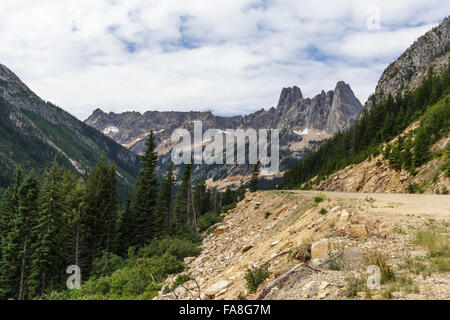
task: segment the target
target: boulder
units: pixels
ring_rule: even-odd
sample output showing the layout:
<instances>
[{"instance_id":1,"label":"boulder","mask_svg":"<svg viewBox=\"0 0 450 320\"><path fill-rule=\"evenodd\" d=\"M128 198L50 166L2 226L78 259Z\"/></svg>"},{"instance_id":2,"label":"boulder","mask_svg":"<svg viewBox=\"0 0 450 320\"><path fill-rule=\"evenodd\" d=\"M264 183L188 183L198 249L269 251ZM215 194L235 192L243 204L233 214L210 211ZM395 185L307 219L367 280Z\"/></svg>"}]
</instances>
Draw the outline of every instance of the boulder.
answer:
<instances>
[{"instance_id":1,"label":"boulder","mask_svg":"<svg viewBox=\"0 0 450 320\"><path fill-rule=\"evenodd\" d=\"M329 246L328 239L322 239L311 245L311 258L314 262L315 265L325 262L325 261L328 257Z\"/></svg>"},{"instance_id":2,"label":"boulder","mask_svg":"<svg viewBox=\"0 0 450 320\"><path fill-rule=\"evenodd\" d=\"M211 286L204 292L206 297L214 298L214 296L220 293L224 290L227 289L230 284L230 282L225 280L221 280L215 283Z\"/></svg>"},{"instance_id":3,"label":"boulder","mask_svg":"<svg viewBox=\"0 0 450 320\"><path fill-rule=\"evenodd\" d=\"M349 236L353 238L357 238L365 236L367 236L367 230L366 225L362 224L351 224L349 228Z\"/></svg>"},{"instance_id":4,"label":"boulder","mask_svg":"<svg viewBox=\"0 0 450 320\"><path fill-rule=\"evenodd\" d=\"M223 225L222 226L218 226L216 229L214 234L217 235L219 235L225 233L227 230L228 232L228 227Z\"/></svg>"}]
</instances>

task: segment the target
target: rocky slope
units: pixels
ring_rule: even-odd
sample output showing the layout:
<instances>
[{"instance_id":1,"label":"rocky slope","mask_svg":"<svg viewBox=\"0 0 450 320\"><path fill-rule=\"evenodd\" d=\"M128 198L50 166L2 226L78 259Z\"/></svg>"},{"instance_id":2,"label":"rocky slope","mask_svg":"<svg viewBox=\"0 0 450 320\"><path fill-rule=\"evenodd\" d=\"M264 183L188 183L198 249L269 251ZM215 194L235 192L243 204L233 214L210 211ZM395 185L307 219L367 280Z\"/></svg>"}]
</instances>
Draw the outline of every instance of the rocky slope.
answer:
<instances>
[{"instance_id":1,"label":"rocky slope","mask_svg":"<svg viewBox=\"0 0 450 320\"><path fill-rule=\"evenodd\" d=\"M407 193L409 185L416 185L420 187L422 193L439 193L446 189L450 191L450 179L446 174L445 168L447 159L444 150L449 148L450 139L450 135L441 139L434 144L431 149L434 154L443 153L439 156L436 156L430 161L416 169L416 173L414 176L405 170L394 170L389 164L387 160L383 159L382 155L368 159L358 164L348 166L345 168L336 172L325 179L312 186L313 190L348 192L370 192L393 193ZM417 127L417 121L404 131L407 132ZM388 143L392 144L397 138Z\"/></svg>"},{"instance_id":2,"label":"rocky slope","mask_svg":"<svg viewBox=\"0 0 450 320\"><path fill-rule=\"evenodd\" d=\"M450 57L450 17L446 17L441 24L416 40L397 60L390 64L383 73L379 80L375 90L375 95L379 97L384 97L390 94L395 95L398 91L411 89L417 87L422 79L426 76L428 70L431 66L436 74L444 68ZM372 102L368 101L366 105L370 106Z\"/></svg>"},{"instance_id":3,"label":"rocky slope","mask_svg":"<svg viewBox=\"0 0 450 320\"><path fill-rule=\"evenodd\" d=\"M53 104L44 101L35 94L10 70L5 66L0 64L0 165L2 169L0 173L0 188L7 185L10 175L16 166L20 165L27 170L34 169L41 171L50 165L55 156L69 167L72 167L81 174L85 174L88 170L94 166L99 156L104 152L108 159L115 162L117 167L121 186L132 185L137 174L139 163L138 157L133 153Z\"/></svg>"},{"instance_id":4,"label":"rocky slope","mask_svg":"<svg viewBox=\"0 0 450 320\"><path fill-rule=\"evenodd\" d=\"M192 280L169 292L162 290L157 299L278 299L450 299L450 276L448 267L448 252L443 255L447 264L436 266L436 260L428 254L427 249L413 242L418 232L431 229L449 242L450 196L438 195L411 195L317 192L306 191L262 191L255 193L247 193L246 198L227 214L223 222L215 226L203 242L202 252L198 257L186 258L187 272ZM367 266L376 263L381 264L394 272L394 277L382 283L380 289L369 290L365 284ZM269 266L270 277L259 285L255 293L249 292L245 276L252 267L262 267L267 262ZM295 266L299 266L288 276L271 289L270 284ZM171 285L176 275L166 281L167 286Z\"/></svg>"}]
</instances>

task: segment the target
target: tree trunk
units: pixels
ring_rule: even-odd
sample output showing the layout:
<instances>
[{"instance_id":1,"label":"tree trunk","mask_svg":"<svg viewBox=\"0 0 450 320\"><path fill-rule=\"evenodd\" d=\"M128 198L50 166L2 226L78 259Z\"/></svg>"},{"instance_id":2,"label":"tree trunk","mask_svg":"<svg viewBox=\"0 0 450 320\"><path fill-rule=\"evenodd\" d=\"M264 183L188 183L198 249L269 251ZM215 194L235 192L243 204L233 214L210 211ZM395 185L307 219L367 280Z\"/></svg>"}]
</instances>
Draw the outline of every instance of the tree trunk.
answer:
<instances>
[{"instance_id":1,"label":"tree trunk","mask_svg":"<svg viewBox=\"0 0 450 320\"><path fill-rule=\"evenodd\" d=\"M192 202L193 220L193 228L195 232L198 232L197 219L196 211L195 209L194 198L192 184L192 179L191 177L190 184L190 190Z\"/></svg>"},{"instance_id":2,"label":"tree trunk","mask_svg":"<svg viewBox=\"0 0 450 320\"><path fill-rule=\"evenodd\" d=\"M42 280L41 291L41 295L43 295L45 291L46 287L46 272L44 271L42 275Z\"/></svg>"},{"instance_id":3,"label":"tree trunk","mask_svg":"<svg viewBox=\"0 0 450 320\"><path fill-rule=\"evenodd\" d=\"M110 238L110 222L108 219L107 226L107 236L106 247L106 251L109 252Z\"/></svg>"},{"instance_id":4,"label":"tree trunk","mask_svg":"<svg viewBox=\"0 0 450 320\"><path fill-rule=\"evenodd\" d=\"M188 189L187 191L187 204L186 221L186 229L189 229L190 225L190 193Z\"/></svg>"},{"instance_id":5,"label":"tree trunk","mask_svg":"<svg viewBox=\"0 0 450 320\"><path fill-rule=\"evenodd\" d=\"M170 237L171 230L171 226L172 212L172 206L170 201L169 205L168 216L168 236Z\"/></svg>"},{"instance_id":6,"label":"tree trunk","mask_svg":"<svg viewBox=\"0 0 450 320\"><path fill-rule=\"evenodd\" d=\"M75 265L79 266L78 262L79 256L79 229L81 228L77 227L76 235L75 252Z\"/></svg>"},{"instance_id":7,"label":"tree trunk","mask_svg":"<svg viewBox=\"0 0 450 320\"><path fill-rule=\"evenodd\" d=\"M23 300L24 290L24 279L25 267L27 248L27 236L25 236L24 244L23 249L23 253L21 266L20 281L19 293L18 298L19 300Z\"/></svg>"}]
</instances>

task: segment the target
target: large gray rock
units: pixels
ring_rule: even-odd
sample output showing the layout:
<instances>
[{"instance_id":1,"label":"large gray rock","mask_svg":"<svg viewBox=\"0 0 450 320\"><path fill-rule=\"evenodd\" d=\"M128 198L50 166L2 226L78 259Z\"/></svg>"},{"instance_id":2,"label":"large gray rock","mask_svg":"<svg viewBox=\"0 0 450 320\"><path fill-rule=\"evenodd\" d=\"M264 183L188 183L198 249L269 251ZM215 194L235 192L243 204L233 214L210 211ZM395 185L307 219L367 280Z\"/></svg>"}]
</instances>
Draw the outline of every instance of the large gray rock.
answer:
<instances>
[{"instance_id":1,"label":"large gray rock","mask_svg":"<svg viewBox=\"0 0 450 320\"><path fill-rule=\"evenodd\" d=\"M440 25L434 28L419 38L394 62L389 65L385 70L380 78L376 87L375 94L378 97L385 97L389 94L394 94L400 90L416 87L426 75L429 67L432 66L435 73L437 73L445 67L450 56L449 48L450 44L450 17L446 17ZM370 99L366 104L369 109L373 103Z\"/></svg>"}]
</instances>

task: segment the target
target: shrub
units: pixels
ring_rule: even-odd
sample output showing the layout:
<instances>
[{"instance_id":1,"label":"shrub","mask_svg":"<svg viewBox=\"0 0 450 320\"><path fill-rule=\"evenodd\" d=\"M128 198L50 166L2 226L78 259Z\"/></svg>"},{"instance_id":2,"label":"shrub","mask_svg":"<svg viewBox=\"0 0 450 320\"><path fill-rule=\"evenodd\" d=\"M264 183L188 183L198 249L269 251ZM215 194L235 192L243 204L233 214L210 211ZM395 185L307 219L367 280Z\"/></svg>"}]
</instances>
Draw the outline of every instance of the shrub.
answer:
<instances>
[{"instance_id":1,"label":"shrub","mask_svg":"<svg viewBox=\"0 0 450 320\"><path fill-rule=\"evenodd\" d=\"M185 274L179 274L172 285L172 291L180 285L185 283L190 280L190 279L189 275Z\"/></svg>"},{"instance_id":2,"label":"shrub","mask_svg":"<svg viewBox=\"0 0 450 320\"><path fill-rule=\"evenodd\" d=\"M317 203L323 202L325 199L326 198L325 195L321 194L317 195L314 198L314 202Z\"/></svg>"},{"instance_id":3,"label":"shrub","mask_svg":"<svg viewBox=\"0 0 450 320\"><path fill-rule=\"evenodd\" d=\"M223 216L219 213L212 212L208 212L198 218L198 223L199 231L201 232L205 231L214 224L219 223L223 221Z\"/></svg>"},{"instance_id":4,"label":"shrub","mask_svg":"<svg viewBox=\"0 0 450 320\"><path fill-rule=\"evenodd\" d=\"M126 298L135 298L147 292L147 296L156 295L159 289L158 283L170 274L181 272L183 269L183 263L173 256L165 255L164 256L152 258L139 258L133 266L126 267L118 270L113 273L110 278L110 294L112 298L117 298L121 299Z\"/></svg>"},{"instance_id":5,"label":"shrub","mask_svg":"<svg viewBox=\"0 0 450 320\"><path fill-rule=\"evenodd\" d=\"M389 282L395 279L395 274L391 266L390 266L388 257L384 254L379 251L374 251L376 252L371 252L366 255L369 264L372 265L377 265L380 269L381 274L381 278L380 280L382 284L385 283Z\"/></svg>"},{"instance_id":6,"label":"shrub","mask_svg":"<svg viewBox=\"0 0 450 320\"><path fill-rule=\"evenodd\" d=\"M327 213L327 210L323 208L321 208L320 213L321 214L323 215Z\"/></svg>"},{"instance_id":7,"label":"shrub","mask_svg":"<svg viewBox=\"0 0 450 320\"><path fill-rule=\"evenodd\" d=\"M192 242L188 240L177 239L173 238L164 238L162 239L157 239L153 240L145 247L140 249L138 256L146 258L148 257L161 256L165 254L170 255L178 259L182 260L186 257L197 256L201 250L197 244Z\"/></svg>"},{"instance_id":8,"label":"shrub","mask_svg":"<svg viewBox=\"0 0 450 320\"><path fill-rule=\"evenodd\" d=\"M439 272L449 272L450 270L450 258L448 257L434 257L431 262L433 270Z\"/></svg>"},{"instance_id":9,"label":"shrub","mask_svg":"<svg viewBox=\"0 0 450 320\"><path fill-rule=\"evenodd\" d=\"M223 212L221 213L226 213L230 210L234 209L236 207L237 203L235 202L232 203L224 206L223 206L221 211Z\"/></svg>"},{"instance_id":10,"label":"shrub","mask_svg":"<svg viewBox=\"0 0 450 320\"><path fill-rule=\"evenodd\" d=\"M428 252L431 257L445 257L450 258L450 246L448 238L430 229L427 230L421 230L417 232L414 241L414 243L422 246L426 248Z\"/></svg>"},{"instance_id":11,"label":"shrub","mask_svg":"<svg viewBox=\"0 0 450 320\"><path fill-rule=\"evenodd\" d=\"M90 275L94 278L98 278L104 276L108 276L118 269L119 269L125 264L122 258L113 254L109 252L103 251L102 255L96 258L93 262L92 270Z\"/></svg>"},{"instance_id":12,"label":"shrub","mask_svg":"<svg viewBox=\"0 0 450 320\"><path fill-rule=\"evenodd\" d=\"M389 284L381 293L381 297L385 299L389 299L392 298L392 293L396 291L401 291L407 293L417 293L419 292L419 288L417 284L409 277L401 276L394 281Z\"/></svg>"},{"instance_id":13,"label":"shrub","mask_svg":"<svg viewBox=\"0 0 450 320\"><path fill-rule=\"evenodd\" d=\"M349 298L354 297L355 297L357 293L363 291L367 293L369 290L367 287L366 281L364 278L356 277L348 277L346 280L347 284L346 285L346 290L344 291L344 295Z\"/></svg>"},{"instance_id":14,"label":"shrub","mask_svg":"<svg viewBox=\"0 0 450 320\"><path fill-rule=\"evenodd\" d=\"M407 258L405 261L405 268L410 272L414 274L419 274L425 272L427 269L427 265L420 261L419 262L419 258L417 256L415 259L411 258Z\"/></svg>"},{"instance_id":15,"label":"shrub","mask_svg":"<svg viewBox=\"0 0 450 320\"><path fill-rule=\"evenodd\" d=\"M267 219L271 214L271 212L267 211L266 211L264 215L265 219Z\"/></svg>"},{"instance_id":16,"label":"shrub","mask_svg":"<svg viewBox=\"0 0 450 320\"><path fill-rule=\"evenodd\" d=\"M260 284L262 284L266 279L270 277L271 274L269 270L269 265L270 264L266 263L261 266L257 268L255 267L251 267L247 269L245 278L247 282L247 287L250 293L255 293Z\"/></svg>"}]
</instances>

